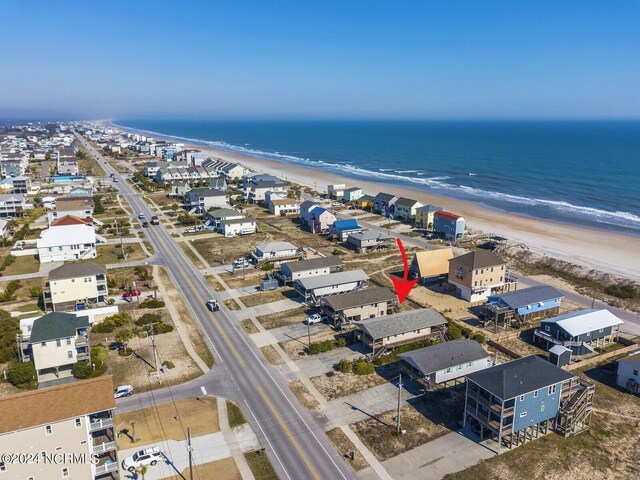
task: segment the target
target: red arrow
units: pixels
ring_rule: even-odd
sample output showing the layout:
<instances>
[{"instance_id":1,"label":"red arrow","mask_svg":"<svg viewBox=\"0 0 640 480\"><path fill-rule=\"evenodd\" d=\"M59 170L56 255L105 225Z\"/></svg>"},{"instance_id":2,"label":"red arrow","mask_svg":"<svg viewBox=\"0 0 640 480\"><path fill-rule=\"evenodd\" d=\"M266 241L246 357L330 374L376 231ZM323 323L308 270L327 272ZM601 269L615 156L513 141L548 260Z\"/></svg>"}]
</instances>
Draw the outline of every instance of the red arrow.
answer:
<instances>
[{"instance_id":1,"label":"red arrow","mask_svg":"<svg viewBox=\"0 0 640 480\"><path fill-rule=\"evenodd\" d=\"M417 279L412 280L408 280L408 273L409 269L406 254L403 245L399 237L396 241L400 251L403 260L404 266L403 280L398 279L394 276L390 275L400 304L403 302L417 282Z\"/></svg>"}]
</instances>

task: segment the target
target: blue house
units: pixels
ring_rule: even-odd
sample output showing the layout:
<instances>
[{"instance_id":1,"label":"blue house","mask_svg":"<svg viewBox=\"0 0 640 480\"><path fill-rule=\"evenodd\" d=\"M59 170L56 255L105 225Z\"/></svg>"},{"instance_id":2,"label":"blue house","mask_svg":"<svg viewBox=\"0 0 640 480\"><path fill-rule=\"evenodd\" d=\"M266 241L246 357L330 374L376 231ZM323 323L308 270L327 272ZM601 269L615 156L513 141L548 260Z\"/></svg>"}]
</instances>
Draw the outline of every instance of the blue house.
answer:
<instances>
[{"instance_id":1,"label":"blue house","mask_svg":"<svg viewBox=\"0 0 640 480\"><path fill-rule=\"evenodd\" d=\"M433 215L433 231L441 237L448 239L454 240L464 235L465 229L465 221L463 217L441 210L435 212Z\"/></svg>"},{"instance_id":2,"label":"blue house","mask_svg":"<svg viewBox=\"0 0 640 480\"><path fill-rule=\"evenodd\" d=\"M543 344L547 350L555 345L560 345L570 348L574 355L585 355L594 352L595 347L604 346L616 341L619 335L620 325L624 322L607 309L587 309L544 320L540 323L540 327L534 331L534 341Z\"/></svg>"},{"instance_id":3,"label":"blue house","mask_svg":"<svg viewBox=\"0 0 640 480\"><path fill-rule=\"evenodd\" d=\"M489 296L483 312L485 322L491 322L502 323L506 325L526 323L540 318L544 318L558 314L562 299L564 295L554 287L542 285Z\"/></svg>"},{"instance_id":4,"label":"blue house","mask_svg":"<svg viewBox=\"0 0 640 480\"><path fill-rule=\"evenodd\" d=\"M587 429L590 421L593 398L594 386L584 381L574 374L557 367L537 356L528 356L467 375L463 425L479 431L481 441L487 438L496 438L498 443L498 454L503 446L510 448L547 433L552 429L565 436L575 434Z\"/></svg>"},{"instance_id":5,"label":"blue house","mask_svg":"<svg viewBox=\"0 0 640 480\"><path fill-rule=\"evenodd\" d=\"M337 238L341 241L346 241L349 235L349 234L357 232L362 231L362 227L360 227L355 219L345 219L343 220L336 220L330 227L329 232L333 237Z\"/></svg>"}]
</instances>

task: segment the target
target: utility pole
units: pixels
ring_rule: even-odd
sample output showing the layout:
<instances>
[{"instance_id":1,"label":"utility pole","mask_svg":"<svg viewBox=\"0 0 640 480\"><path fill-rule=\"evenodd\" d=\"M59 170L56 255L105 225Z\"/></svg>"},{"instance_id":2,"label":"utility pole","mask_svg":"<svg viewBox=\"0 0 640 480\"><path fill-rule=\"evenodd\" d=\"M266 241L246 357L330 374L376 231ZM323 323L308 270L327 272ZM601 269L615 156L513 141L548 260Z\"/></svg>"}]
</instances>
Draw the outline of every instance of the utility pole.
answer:
<instances>
[{"instance_id":1,"label":"utility pole","mask_svg":"<svg viewBox=\"0 0 640 480\"><path fill-rule=\"evenodd\" d=\"M126 254L124 250L123 241L122 237L119 231L118 225L118 221L116 218L115 222L116 230L116 234L119 238L120 239L120 243L123 260L126 260Z\"/></svg>"},{"instance_id":2,"label":"utility pole","mask_svg":"<svg viewBox=\"0 0 640 480\"><path fill-rule=\"evenodd\" d=\"M152 343L152 347L155 367L155 372L151 372L148 376L157 376L161 383L159 372L159 359L155 342L155 338L153 325L159 322L153 322L143 325L151 331L149 335Z\"/></svg>"},{"instance_id":3,"label":"utility pole","mask_svg":"<svg viewBox=\"0 0 640 480\"><path fill-rule=\"evenodd\" d=\"M188 427L187 429L188 443L187 450L188 448L189 462L189 474L190 480L193 480L193 473L192 466L193 468L192 455L192 450L190 433L190 429Z\"/></svg>"},{"instance_id":4,"label":"utility pole","mask_svg":"<svg viewBox=\"0 0 640 480\"><path fill-rule=\"evenodd\" d=\"M397 415L396 419L397 421L397 433L401 433L400 413L401 409L401 403L402 381L402 375L400 372L399 376L398 393Z\"/></svg>"},{"instance_id":5,"label":"utility pole","mask_svg":"<svg viewBox=\"0 0 640 480\"><path fill-rule=\"evenodd\" d=\"M311 339L310 332L310 323L311 322L307 321L308 333L308 346L310 352Z\"/></svg>"}]
</instances>

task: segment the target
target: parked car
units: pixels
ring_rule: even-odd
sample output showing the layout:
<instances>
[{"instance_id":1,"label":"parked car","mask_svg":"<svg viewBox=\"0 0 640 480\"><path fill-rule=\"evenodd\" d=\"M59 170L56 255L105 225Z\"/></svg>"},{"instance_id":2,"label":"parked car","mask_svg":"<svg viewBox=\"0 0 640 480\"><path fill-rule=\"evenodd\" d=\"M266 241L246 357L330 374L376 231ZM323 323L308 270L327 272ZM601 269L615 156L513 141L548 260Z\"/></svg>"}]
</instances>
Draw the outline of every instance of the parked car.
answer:
<instances>
[{"instance_id":1,"label":"parked car","mask_svg":"<svg viewBox=\"0 0 640 480\"><path fill-rule=\"evenodd\" d=\"M331 203L331 206L338 207L342 206L342 203L340 202L335 201Z\"/></svg>"},{"instance_id":2,"label":"parked car","mask_svg":"<svg viewBox=\"0 0 640 480\"><path fill-rule=\"evenodd\" d=\"M126 458L122 462L123 469L132 472L137 468L144 465L154 466L160 461L164 461L164 456L158 447L154 446L141 450Z\"/></svg>"},{"instance_id":3,"label":"parked car","mask_svg":"<svg viewBox=\"0 0 640 480\"><path fill-rule=\"evenodd\" d=\"M119 398L131 396L133 393L134 388L130 385L122 385L117 387L114 391L114 396L116 399Z\"/></svg>"},{"instance_id":4,"label":"parked car","mask_svg":"<svg viewBox=\"0 0 640 480\"><path fill-rule=\"evenodd\" d=\"M212 312L218 311L220 308L220 307L218 303L215 299L211 299L206 302L206 304L207 308Z\"/></svg>"},{"instance_id":5,"label":"parked car","mask_svg":"<svg viewBox=\"0 0 640 480\"><path fill-rule=\"evenodd\" d=\"M246 258L242 258L234 260L233 265L234 268L241 268L250 266L250 263L248 259Z\"/></svg>"},{"instance_id":6,"label":"parked car","mask_svg":"<svg viewBox=\"0 0 640 480\"><path fill-rule=\"evenodd\" d=\"M125 291L122 295L123 298L128 298L136 296L139 297L141 294L140 290L131 290L129 291Z\"/></svg>"},{"instance_id":7,"label":"parked car","mask_svg":"<svg viewBox=\"0 0 640 480\"><path fill-rule=\"evenodd\" d=\"M323 320L322 316L320 314L316 313L317 314L312 314L306 317L304 321L305 324L309 324L309 325L317 323L321 323Z\"/></svg>"}]
</instances>

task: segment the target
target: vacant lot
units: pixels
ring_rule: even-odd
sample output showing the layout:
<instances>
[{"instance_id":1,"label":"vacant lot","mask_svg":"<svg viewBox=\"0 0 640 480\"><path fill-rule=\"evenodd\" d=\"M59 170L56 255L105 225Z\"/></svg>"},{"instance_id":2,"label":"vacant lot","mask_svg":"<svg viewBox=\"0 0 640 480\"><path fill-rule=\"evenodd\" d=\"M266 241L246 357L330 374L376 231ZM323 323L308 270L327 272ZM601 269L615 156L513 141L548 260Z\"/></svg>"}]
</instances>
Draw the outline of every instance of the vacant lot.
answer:
<instances>
[{"instance_id":1,"label":"vacant lot","mask_svg":"<svg viewBox=\"0 0 640 480\"><path fill-rule=\"evenodd\" d=\"M146 255L139 244L136 243L132 244L126 244L124 248L127 255L126 261L121 258L122 250L120 246L114 245L102 245L97 247L97 257L91 261L103 264L116 264L122 262L131 262L145 259Z\"/></svg>"},{"instance_id":2,"label":"vacant lot","mask_svg":"<svg viewBox=\"0 0 640 480\"><path fill-rule=\"evenodd\" d=\"M458 422L463 414L464 402L462 398L455 395L441 395L436 398L430 399L425 398L412 400L410 405L401 408L401 428L407 432L403 435L397 432L394 417L398 414L396 410L389 411L372 418L355 423L351 427L365 444L376 456L379 460L384 461L444 435L457 428Z\"/></svg>"},{"instance_id":3,"label":"vacant lot","mask_svg":"<svg viewBox=\"0 0 640 480\"><path fill-rule=\"evenodd\" d=\"M376 373L366 375L344 374L345 373L331 371L319 376L310 379L313 384L326 399L331 400L342 397L386 383L385 379Z\"/></svg>"},{"instance_id":4,"label":"vacant lot","mask_svg":"<svg viewBox=\"0 0 640 480\"><path fill-rule=\"evenodd\" d=\"M349 465L356 471L362 470L368 467L369 465L360 452L353 444L340 428L334 428L326 433L335 446L338 451L346 460ZM353 454L353 459L351 458L351 454Z\"/></svg>"},{"instance_id":5,"label":"vacant lot","mask_svg":"<svg viewBox=\"0 0 640 480\"><path fill-rule=\"evenodd\" d=\"M232 456L224 459L204 464L195 465L193 469L195 479L235 480L241 480L242 476L238 470ZM189 473L188 469L182 472L182 477L176 475L168 478L170 480L181 480L185 478L189 478Z\"/></svg>"},{"instance_id":6,"label":"vacant lot","mask_svg":"<svg viewBox=\"0 0 640 480\"><path fill-rule=\"evenodd\" d=\"M265 329L271 329L293 324L297 324L303 321L306 316L306 311L305 307L300 307L295 309L285 311L261 316L257 317L257 319Z\"/></svg>"},{"instance_id":7,"label":"vacant lot","mask_svg":"<svg viewBox=\"0 0 640 480\"><path fill-rule=\"evenodd\" d=\"M199 436L220 431L216 399L211 397L203 397L201 398L180 400L122 414L116 414L115 419L117 430L128 429L128 435L123 435L117 439L118 448L131 448L131 442L128 436L132 435L132 427L131 422L135 420L135 433L141 444L149 444L160 441L166 438L178 441L186 440L186 430L183 429L183 425L188 425L192 436Z\"/></svg>"}]
</instances>

